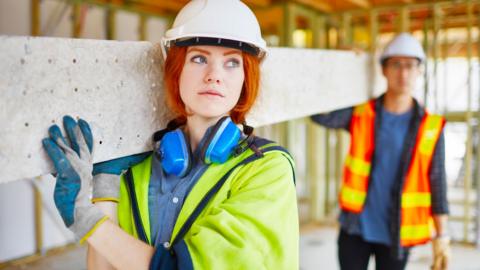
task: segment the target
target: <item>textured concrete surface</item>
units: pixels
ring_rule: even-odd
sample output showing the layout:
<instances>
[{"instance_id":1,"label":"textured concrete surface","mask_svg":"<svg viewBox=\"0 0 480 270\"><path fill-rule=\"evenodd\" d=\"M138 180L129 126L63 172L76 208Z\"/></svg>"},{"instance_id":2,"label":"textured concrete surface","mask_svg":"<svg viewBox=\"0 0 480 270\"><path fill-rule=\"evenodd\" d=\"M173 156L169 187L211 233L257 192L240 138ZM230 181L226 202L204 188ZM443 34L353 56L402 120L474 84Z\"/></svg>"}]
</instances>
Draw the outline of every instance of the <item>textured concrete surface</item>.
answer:
<instances>
[{"instance_id":1,"label":"textured concrete surface","mask_svg":"<svg viewBox=\"0 0 480 270\"><path fill-rule=\"evenodd\" d=\"M162 93L158 80L161 76L160 71L155 68L159 61L155 48L149 42L127 42L69 39L21 37L0 36L0 114L0 172L0 183L14 180L37 177L53 171L41 145L41 139L47 136L48 127L54 123L61 124L63 115L67 114L85 119L90 122L95 138L95 160L100 161L145 150L149 147L151 135L162 123L166 109L158 104Z\"/></svg>"},{"instance_id":2,"label":"textured concrete surface","mask_svg":"<svg viewBox=\"0 0 480 270\"><path fill-rule=\"evenodd\" d=\"M91 123L95 140L94 160L97 162L144 151L150 148L152 133L162 127L169 116L163 98L162 86L160 82L162 61L158 46L148 42L127 42L96 40L0 36L0 114L0 172L0 183L39 176L53 171L41 146L41 139L46 136L48 127L53 123L61 123L62 116L66 114L86 119ZM248 118L248 122L255 126L266 125L347 106L366 100L369 87L368 54L358 55L352 52L298 49L272 48L262 67L261 92L258 101Z\"/></svg>"}]
</instances>

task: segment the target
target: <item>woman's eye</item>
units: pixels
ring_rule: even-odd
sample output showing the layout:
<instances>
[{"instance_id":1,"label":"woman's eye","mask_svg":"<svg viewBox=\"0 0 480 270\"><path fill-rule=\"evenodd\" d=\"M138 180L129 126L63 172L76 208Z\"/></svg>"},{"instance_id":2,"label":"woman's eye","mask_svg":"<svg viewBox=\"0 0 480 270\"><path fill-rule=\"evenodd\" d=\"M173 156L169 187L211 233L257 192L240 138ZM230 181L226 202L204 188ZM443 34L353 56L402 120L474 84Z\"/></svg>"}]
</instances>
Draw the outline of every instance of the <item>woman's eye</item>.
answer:
<instances>
[{"instance_id":1,"label":"woman's eye","mask_svg":"<svg viewBox=\"0 0 480 270\"><path fill-rule=\"evenodd\" d=\"M198 56L195 56L191 58L191 62L195 63L202 64L207 62L206 57L200 55L196 55Z\"/></svg>"},{"instance_id":2,"label":"woman's eye","mask_svg":"<svg viewBox=\"0 0 480 270\"><path fill-rule=\"evenodd\" d=\"M239 67L240 65L240 61L237 59L231 59L227 61L226 66L230 68Z\"/></svg>"}]
</instances>

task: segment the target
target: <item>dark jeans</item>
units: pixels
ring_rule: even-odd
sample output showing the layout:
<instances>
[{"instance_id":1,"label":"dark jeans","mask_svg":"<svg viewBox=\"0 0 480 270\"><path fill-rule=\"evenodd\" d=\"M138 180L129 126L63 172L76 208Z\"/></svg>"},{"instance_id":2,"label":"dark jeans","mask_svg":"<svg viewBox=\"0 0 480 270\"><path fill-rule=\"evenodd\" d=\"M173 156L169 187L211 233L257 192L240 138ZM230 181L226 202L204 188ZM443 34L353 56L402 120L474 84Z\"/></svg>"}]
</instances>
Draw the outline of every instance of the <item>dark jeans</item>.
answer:
<instances>
[{"instance_id":1,"label":"dark jeans","mask_svg":"<svg viewBox=\"0 0 480 270\"><path fill-rule=\"evenodd\" d=\"M390 252L390 247L386 245L366 242L361 236L355 235L351 235L341 229L338 240L338 254L341 270L367 270L370 257L372 253L375 257L376 270L404 270L408 259L408 251L401 261L391 256Z\"/></svg>"}]
</instances>

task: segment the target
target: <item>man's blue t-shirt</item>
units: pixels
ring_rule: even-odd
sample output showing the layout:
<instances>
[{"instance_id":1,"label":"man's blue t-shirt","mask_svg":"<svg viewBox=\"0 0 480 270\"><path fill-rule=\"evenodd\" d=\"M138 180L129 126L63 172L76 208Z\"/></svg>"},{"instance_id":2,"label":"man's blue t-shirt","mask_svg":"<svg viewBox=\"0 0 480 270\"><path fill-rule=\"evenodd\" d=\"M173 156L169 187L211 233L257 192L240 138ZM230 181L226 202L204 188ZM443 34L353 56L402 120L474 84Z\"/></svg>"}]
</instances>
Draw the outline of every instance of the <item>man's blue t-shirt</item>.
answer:
<instances>
[{"instance_id":1,"label":"man's blue t-shirt","mask_svg":"<svg viewBox=\"0 0 480 270\"><path fill-rule=\"evenodd\" d=\"M379 130L377 130L375 157L368 193L363 211L360 215L360 226L359 230L364 240L370 242L390 245L391 242L389 228L389 215L392 205L391 199L395 181L397 181L400 168L400 163L404 145L405 138L408 130L409 124L413 114L413 110L400 114L396 114L388 112L382 107L380 115L381 118Z\"/></svg>"}]
</instances>

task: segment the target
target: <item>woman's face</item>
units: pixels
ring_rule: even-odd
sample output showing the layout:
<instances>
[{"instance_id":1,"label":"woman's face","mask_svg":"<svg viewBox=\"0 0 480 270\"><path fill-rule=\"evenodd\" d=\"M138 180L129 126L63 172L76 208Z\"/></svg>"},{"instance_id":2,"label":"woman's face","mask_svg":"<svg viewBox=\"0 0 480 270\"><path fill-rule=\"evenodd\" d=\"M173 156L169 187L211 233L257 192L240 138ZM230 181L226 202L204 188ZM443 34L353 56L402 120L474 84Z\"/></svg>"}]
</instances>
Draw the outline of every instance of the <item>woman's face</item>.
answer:
<instances>
[{"instance_id":1,"label":"woman's face","mask_svg":"<svg viewBox=\"0 0 480 270\"><path fill-rule=\"evenodd\" d=\"M206 118L215 118L227 115L235 106L239 99L244 81L244 75L242 54L241 50L217 46L188 46L183 69L180 75L179 84L180 96L186 107L186 111L190 114Z\"/></svg>"}]
</instances>

